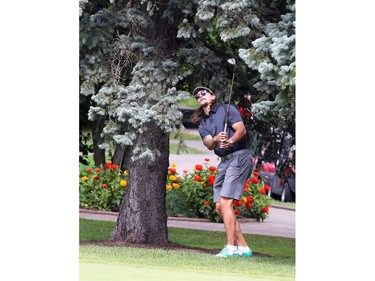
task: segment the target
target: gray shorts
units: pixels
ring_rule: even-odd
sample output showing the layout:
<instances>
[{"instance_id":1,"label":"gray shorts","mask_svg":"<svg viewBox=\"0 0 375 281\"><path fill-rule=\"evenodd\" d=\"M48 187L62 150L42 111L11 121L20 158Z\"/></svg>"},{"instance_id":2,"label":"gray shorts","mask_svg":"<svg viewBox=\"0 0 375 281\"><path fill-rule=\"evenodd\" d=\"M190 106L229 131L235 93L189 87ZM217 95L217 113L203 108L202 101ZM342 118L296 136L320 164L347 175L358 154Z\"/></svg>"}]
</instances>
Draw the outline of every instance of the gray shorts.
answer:
<instances>
[{"instance_id":1,"label":"gray shorts","mask_svg":"<svg viewBox=\"0 0 375 281\"><path fill-rule=\"evenodd\" d=\"M244 150L244 152L240 154L234 156L227 160L223 160L219 163L218 168L219 172L215 180L214 187L214 203L219 202L220 196L224 197L231 198L238 200L242 197L244 186L252 171L252 156L249 150Z\"/></svg>"}]
</instances>

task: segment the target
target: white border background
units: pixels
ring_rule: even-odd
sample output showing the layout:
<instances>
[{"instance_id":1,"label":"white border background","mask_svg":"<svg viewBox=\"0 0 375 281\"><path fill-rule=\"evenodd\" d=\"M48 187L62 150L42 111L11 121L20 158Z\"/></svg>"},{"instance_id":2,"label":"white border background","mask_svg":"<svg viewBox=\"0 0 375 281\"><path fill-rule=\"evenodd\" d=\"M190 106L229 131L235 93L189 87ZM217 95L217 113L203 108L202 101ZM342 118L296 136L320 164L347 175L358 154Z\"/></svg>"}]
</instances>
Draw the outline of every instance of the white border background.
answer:
<instances>
[{"instance_id":1,"label":"white border background","mask_svg":"<svg viewBox=\"0 0 375 281\"><path fill-rule=\"evenodd\" d=\"M78 176L79 54L78 1L55 2L47 1L7 1L2 7L0 22L2 39L0 48L1 74L1 163L1 197L0 212L2 223L0 256L5 263L1 270L2 280L19 280L35 278L39 280L79 280L78 204L77 181ZM297 280L370 280L372 276L374 245L373 214L374 188L372 179L374 156L374 64L374 5L369 1L297 1L297 187Z\"/></svg>"}]
</instances>

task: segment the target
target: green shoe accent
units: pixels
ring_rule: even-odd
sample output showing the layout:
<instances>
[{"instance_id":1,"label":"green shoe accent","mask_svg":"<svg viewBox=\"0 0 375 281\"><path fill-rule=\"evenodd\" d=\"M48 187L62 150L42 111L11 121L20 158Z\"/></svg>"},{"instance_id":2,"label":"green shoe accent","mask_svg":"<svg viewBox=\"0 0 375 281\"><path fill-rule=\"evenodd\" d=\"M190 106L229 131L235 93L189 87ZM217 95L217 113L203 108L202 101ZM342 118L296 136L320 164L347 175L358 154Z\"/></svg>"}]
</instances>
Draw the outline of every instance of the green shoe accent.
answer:
<instances>
[{"instance_id":1,"label":"green shoe accent","mask_svg":"<svg viewBox=\"0 0 375 281\"><path fill-rule=\"evenodd\" d=\"M244 257L251 257L252 255L252 250L250 249L251 250L247 252L243 252L239 251L239 256Z\"/></svg>"}]
</instances>

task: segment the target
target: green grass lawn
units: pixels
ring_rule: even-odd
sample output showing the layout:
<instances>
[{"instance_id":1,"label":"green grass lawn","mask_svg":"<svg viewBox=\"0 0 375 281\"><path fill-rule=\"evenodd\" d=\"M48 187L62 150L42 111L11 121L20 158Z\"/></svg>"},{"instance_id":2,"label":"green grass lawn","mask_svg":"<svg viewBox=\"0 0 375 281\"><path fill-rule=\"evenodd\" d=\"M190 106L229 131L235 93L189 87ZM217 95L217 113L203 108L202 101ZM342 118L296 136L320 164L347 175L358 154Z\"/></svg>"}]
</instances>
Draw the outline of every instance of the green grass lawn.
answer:
<instances>
[{"instance_id":1,"label":"green grass lawn","mask_svg":"<svg viewBox=\"0 0 375 281\"><path fill-rule=\"evenodd\" d=\"M245 234L245 238L254 252L271 255L272 257L233 258L229 259L218 258L213 255L186 251L150 249L128 247L80 246L80 280L88 280L92 281L101 280L210 280L271 280L280 281L295 280L295 239ZM224 232L205 231L174 228L168 228L169 242L190 246L211 249L221 249L226 240ZM91 240L101 241L108 239L115 225L115 222L99 221L80 219L80 241Z\"/></svg>"},{"instance_id":2,"label":"green grass lawn","mask_svg":"<svg viewBox=\"0 0 375 281\"><path fill-rule=\"evenodd\" d=\"M170 139L180 139L181 138L183 140L191 140L203 142L200 136L201 135L189 133L185 132L181 133L178 134L177 138L176 137L177 133L173 132L170 135Z\"/></svg>"},{"instance_id":3,"label":"green grass lawn","mask_svg":"<svg viewBox=\"0 0 375 281\"><path fill-rule=\"evenodd\" d=\"M190 97L189 99L184 100L179 103L181 106L185 106L197 109L199 108L199 105L197 101L194 97Z\"/></svg>"},{"instance_id":4,"label":"green grass lawn","mask_svg":"<svg viewBox=\"0 0 375 281\"><path fill-rule=\"evenodd\" d=\"M180 150L179 154L204 154L207 153L200 150L194 148L188 147L187 146L186 150ZM171 143L170 146L170 154L177 154L178 145L176 144Z\"/></svg>"}]
</instances>

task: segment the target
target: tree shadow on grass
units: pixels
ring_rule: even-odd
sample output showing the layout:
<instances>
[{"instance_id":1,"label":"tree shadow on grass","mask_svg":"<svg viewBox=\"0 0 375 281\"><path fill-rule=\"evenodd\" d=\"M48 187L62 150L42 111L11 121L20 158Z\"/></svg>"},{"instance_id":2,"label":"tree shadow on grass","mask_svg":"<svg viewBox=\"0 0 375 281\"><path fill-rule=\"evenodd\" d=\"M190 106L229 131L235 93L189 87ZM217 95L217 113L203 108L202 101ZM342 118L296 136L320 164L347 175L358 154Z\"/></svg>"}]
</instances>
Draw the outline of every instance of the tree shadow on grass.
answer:
<instances>
[{"instance_id":1,"label":"tree shadow on grass","mask_svg":"<svg viewBox=\"0 0 375 281\"><path fill-rule=\"evenodd\" d=\"M151 249L176 250L196 252L198 253L215 254L219 253L221 249L208 249L183 245L169 242L170 243L162 244L151 243L143 244L139 244L129 243L121 241L95 241L92 240L88 241L81 241L79 245L98 246L102 246L131 247ZM252 257L261 257L272 258L271 255L255 252L254 251Z\"/></svg>"}]
</instances>

